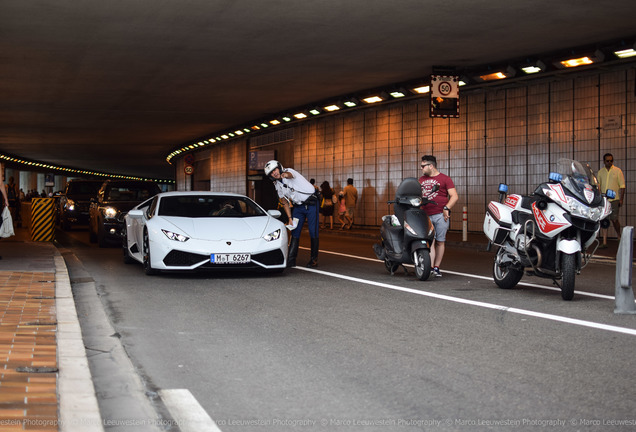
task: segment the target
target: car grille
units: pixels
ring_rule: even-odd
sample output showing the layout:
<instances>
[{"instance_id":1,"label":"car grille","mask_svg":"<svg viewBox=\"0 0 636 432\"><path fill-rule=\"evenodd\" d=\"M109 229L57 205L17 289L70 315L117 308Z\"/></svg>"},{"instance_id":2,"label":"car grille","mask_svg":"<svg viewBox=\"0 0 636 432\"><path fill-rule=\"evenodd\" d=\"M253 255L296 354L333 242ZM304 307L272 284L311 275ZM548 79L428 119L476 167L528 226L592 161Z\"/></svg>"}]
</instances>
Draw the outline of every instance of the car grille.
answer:
<instances>
[{"instance_id":1,"label":"car grille","mask_svg":"<svg viewBox=\"0 0 636 432\"><path fill-rule=\"evenodd\" d=\"M253 262L246 264L212 264L210 261L210 256L181 251L173 250L165 256L163 261L166 266L173 267L188 267L204 261L208 261L200 268L214 268L218 269L223 268L262 268ZM282 265L284 261L284 255L279 249L258 254L252 255L252 261L256 261L268 266L275 265Z\"/></svg>"}]
</instances>

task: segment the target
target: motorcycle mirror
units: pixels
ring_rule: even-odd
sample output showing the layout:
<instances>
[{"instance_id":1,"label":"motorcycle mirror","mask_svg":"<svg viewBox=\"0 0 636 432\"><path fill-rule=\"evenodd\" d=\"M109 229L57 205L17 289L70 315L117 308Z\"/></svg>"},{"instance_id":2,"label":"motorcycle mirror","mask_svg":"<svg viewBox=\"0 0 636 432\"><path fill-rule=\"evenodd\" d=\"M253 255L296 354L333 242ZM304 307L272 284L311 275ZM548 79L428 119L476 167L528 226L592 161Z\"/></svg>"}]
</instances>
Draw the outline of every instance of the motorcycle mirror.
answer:
<instances>
[{"instance_id":1,"label":"motorcycle mirror","mask_svg":"<svg viewBox=\"0 0 636 432\"><path fill-rule=\"evenodd\" d=\"M508 191L508 185L507 185L504 183L500 183L498 188L498 192L501 193L507 193Z\"/></svg>"},{"instance_id":2,"label":"motorcycle mirror","mask_svg":"<svg viewBox=\"0 0 636 432\"><path fill-rule=\"evenodd\" d=\"M561 182L563 178L562 174L554 172L551 172L549 175L549 180L555 182Z\"/></svg>"},{"instance_id":3,"label":"motorcycle mirror","mask_svg":"<svg viewBox=\"0 0 636 432\"><path fill-rule=\"evenodd\" d=\"M439 184L436 184L432 187L431 192L437 192L439 190L440 186Z\"/></svg>"}]
</instances>

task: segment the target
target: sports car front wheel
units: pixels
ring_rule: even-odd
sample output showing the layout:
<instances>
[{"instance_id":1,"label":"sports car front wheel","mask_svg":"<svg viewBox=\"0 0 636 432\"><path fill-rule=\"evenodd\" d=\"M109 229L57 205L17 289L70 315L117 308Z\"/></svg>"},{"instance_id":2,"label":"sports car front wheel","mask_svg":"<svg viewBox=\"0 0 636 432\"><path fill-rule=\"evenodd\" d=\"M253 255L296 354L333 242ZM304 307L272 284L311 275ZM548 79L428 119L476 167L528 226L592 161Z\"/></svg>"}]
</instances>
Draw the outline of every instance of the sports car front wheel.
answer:
<instances>
[{"instance_id":1,"label":"sports car front wheel","mask_svg":"<svg viewBox=\"0 0 636 432\"><path fill-rule=\"evenodd\" d=\"M143 237L143 265L146 275L154 275L158 273L158 270L152 268L151 261L148 231L144 228Z\"/></svg>"},{"instance_id":2,"label":"sports car front wheel","mask_svg":"<svg viewBox=\"0 0 636 432\"><path fill-rule=\"evenodd\" d=\"M135 262L135 261L130 255L128 248L128 243L127 230L125 225L124 225L122 238L122 242L123 262L126 264L131 264Z\"/></svg>"}]
</instances>

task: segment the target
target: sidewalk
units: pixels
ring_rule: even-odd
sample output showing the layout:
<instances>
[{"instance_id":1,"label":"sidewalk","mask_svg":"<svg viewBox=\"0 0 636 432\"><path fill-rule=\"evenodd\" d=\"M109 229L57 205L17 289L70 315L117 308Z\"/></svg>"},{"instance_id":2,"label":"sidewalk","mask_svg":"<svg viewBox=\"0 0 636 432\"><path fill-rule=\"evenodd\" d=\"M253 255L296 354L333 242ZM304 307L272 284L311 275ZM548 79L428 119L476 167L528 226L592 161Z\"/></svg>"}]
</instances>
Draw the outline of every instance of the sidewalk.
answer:
<instances>
[{"instance_id":1,"label":"sidewalk","mask_svg":"<svg viewBox=\"0 0 636 432\"><path fill-rule=\"evenodd\" d=\"M0 240L0 352L0 358L4 359L0 375L0 431L104 431L89 367L67 269L64 260L52 242L33 242L27 229L16 229L16 236ZM465 242L461 232L448 232L447 241L448 246L485 250L488 241L483 233L468 233ZM321 230L321 235L355 237L379 240L379 227L354 227L350 230ZM598 250L594 257L611 259L616 257L618 241L612 238L607 249Z\"/></svg>"},{"instance_id":2,"label":"sidewalk","mask_svg":"<svg viewBox=\"0 0 636 432\"><path fill-rule=\"evenodd\" d=\"M96 398L89 369L68 275L64 261L52 242L31 242L27 229L16 229L16 236L0 240L0 348L0 357L3 361L0 377L0 431L103 431Z\"/></svg>"}]
</instances>

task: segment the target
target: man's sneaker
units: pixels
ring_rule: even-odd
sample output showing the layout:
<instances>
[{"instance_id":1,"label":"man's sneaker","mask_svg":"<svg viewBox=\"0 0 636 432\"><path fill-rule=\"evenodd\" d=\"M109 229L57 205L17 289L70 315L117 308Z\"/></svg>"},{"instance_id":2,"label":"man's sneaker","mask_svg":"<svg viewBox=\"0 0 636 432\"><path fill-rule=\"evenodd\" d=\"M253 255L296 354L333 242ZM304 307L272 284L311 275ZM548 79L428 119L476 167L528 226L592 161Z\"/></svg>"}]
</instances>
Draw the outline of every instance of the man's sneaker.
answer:
<instances>
[{"instance_id":1,"label":"man's sneaker","mask_svg":"<svg viewBox=\"0 0 636 432\"><path fill-rule=\"evenodd\" d=\"M434 275L437 277L442 277L442 275L440 269L438 267L434 267L433 270Z\"/></svg>"}]
</instances>

